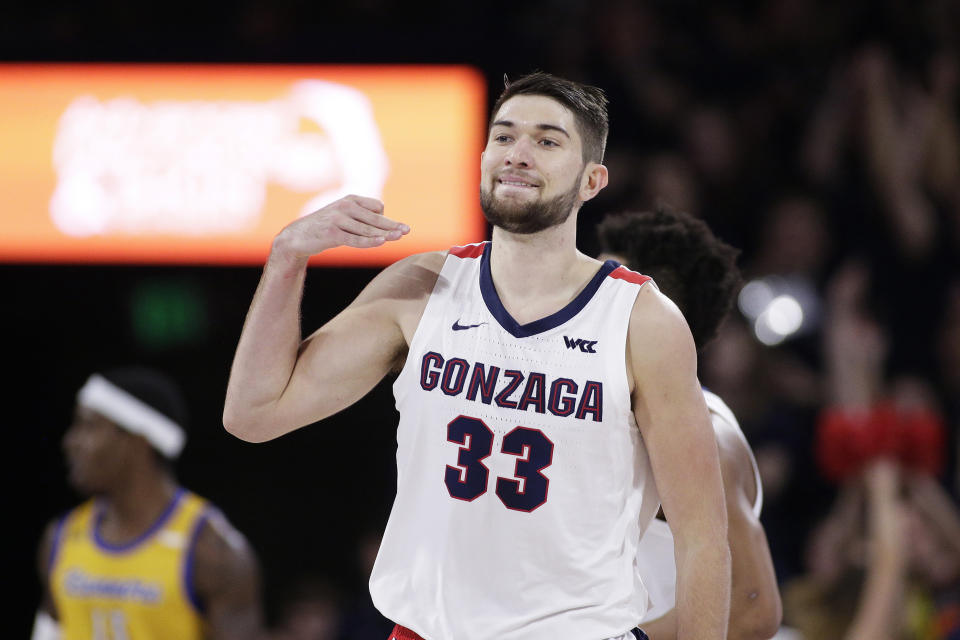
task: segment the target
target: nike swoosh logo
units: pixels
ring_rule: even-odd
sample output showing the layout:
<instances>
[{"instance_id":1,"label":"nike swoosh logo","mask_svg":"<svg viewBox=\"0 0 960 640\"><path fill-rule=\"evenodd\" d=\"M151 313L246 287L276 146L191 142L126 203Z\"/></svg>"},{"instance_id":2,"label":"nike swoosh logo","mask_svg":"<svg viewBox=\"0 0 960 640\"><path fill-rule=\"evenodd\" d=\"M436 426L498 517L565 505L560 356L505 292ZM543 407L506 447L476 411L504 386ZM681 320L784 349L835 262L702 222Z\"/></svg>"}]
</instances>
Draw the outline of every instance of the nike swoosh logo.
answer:
<instances>
[{"instance_id":1,"label":"nike swoosh logo","mask_svg":"<svg viewBox=\"0 0 960 640\"><path fill-rule=\"evenodd\" d=\"M459 318L452 326L453 331L458 331L470 329L478 327L487 324L487 322L482 322L477 324L467 325L459 325Z\"/></svg>"}]
</instances>

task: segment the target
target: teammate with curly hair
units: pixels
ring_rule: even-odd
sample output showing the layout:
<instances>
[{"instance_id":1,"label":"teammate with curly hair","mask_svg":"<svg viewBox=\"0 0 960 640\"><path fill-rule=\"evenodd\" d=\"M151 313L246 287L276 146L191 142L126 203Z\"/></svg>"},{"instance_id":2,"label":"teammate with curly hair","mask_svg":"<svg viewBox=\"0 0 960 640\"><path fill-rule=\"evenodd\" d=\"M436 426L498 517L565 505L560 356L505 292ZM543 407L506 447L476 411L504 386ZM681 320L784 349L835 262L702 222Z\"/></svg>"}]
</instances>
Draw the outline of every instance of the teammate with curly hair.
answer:
<instances>
[{"instance_id":1,"label":"teammate with curly hair","mask_svg":"<svg viewBox=\"0 0 960 640\"><path fill-rule=\"evenodd\" d=\"M704 221L688 213L660 206L656 210L607 215L597 229L603 259L615 259L631 269L652 277L662 292L678 306L686 318L698 350L711 342L730 308L742 281L736 263L739 251L715 236ZM732 581L728 639L768 639L776 633L781 619L780 595L765 533L759 519L762 503L762 489L756 463L751 450L732 412L718 396L703 389L718 444L728 515L728 543L731 551ZM657 518L647 530L641 542L641 572L654 605L645 615L641 624L652 640L676 638L675 603L676 573L673 560L673 537L666 521Z\"/></svg>"}]
</instances>

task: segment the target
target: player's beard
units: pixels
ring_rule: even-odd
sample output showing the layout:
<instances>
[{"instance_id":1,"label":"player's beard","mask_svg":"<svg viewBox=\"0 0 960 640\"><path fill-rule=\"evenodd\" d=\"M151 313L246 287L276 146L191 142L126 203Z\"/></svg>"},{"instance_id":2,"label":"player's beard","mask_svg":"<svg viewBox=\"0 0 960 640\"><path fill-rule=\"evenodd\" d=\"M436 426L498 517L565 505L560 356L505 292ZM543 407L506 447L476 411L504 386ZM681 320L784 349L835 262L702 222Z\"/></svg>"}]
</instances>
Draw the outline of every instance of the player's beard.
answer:
<instances>
[{"instance_id":1,"label":"player's beard","mask_svg":"<svg viewBox=\"0 0 960 640\"><path fill-rule=\"evenodd\" d=\"M532 234L562 224L567 220L577 204L580 180L578 176L570 190L546 200L541 199L529 204L519 203L520 204L505 203L496 199L493 192L495 187L489 190L480 187L480 204L486 219L491 225L516 234Z\"/></svg>"}]
</instances>

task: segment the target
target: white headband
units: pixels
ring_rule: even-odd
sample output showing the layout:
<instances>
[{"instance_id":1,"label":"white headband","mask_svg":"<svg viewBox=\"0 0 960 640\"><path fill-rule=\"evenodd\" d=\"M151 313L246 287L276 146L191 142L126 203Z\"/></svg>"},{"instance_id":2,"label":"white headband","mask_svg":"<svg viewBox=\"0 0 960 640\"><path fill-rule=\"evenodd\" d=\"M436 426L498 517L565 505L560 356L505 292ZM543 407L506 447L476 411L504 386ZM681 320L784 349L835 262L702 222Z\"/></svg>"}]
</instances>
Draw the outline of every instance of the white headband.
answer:
<instances>
[{"instance_id":1,"label":"white headband","mask_svg":"<svg viewBox=\"0 0 960 640\"><path fill-rule=\"evenodd\" d=\"M180 426L144 402L97 374L93 374L78 392L77 401L82 406L99 412L126 430L144 437L167 458L176 458L184 447L186 438L185 433Z\"/></svg>"}]
</instances>

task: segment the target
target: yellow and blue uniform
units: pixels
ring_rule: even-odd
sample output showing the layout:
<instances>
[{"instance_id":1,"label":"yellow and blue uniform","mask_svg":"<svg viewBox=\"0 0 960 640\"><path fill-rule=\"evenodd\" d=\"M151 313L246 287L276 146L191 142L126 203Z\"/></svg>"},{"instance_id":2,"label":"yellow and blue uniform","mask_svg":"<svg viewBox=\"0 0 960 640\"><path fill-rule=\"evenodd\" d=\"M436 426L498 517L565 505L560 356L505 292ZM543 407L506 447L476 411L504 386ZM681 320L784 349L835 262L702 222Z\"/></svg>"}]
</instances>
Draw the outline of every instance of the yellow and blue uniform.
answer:
<instances>
[{"instance_id":1,"label":"yellow and blue uniform","mask_svg":"<svg viewBox=\"0 0 960 640\"><path fill-rule=\"evenodd\" d=\"M211 510L207 500L181 488L164 512L150 528L136 539L121 545L112 544L102 539L99 530L103 512L97 500L90 500L69 511L59 524L50 558L50 586L64 640L198 640L206 636L200 605L192 589L192 559L197 535Z\"/></svg>"}]
</instances>

